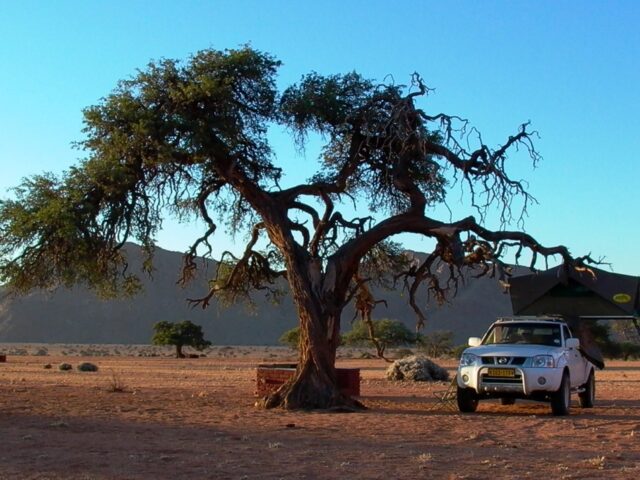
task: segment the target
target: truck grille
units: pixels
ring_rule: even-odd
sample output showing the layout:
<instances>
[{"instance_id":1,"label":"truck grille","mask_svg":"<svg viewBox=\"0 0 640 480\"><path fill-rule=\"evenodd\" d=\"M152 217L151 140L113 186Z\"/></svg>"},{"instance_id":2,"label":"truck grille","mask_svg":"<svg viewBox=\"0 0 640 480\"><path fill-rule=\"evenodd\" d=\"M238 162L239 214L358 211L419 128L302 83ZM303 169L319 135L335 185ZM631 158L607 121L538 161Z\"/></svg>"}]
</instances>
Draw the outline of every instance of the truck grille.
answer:
<instances>
[{"instance_id":1,"label":"truck grille","mask_svg":"<svg viewBox=\"0 0 640 480\"><path fill-rule=\"evenodd\" d=\"M520 366L524 364L526 360L526 357L507 357L497 356L499 357L493 356L482 356L481 359L483 365L516 365Z\"/></svg>"}]
</instances>

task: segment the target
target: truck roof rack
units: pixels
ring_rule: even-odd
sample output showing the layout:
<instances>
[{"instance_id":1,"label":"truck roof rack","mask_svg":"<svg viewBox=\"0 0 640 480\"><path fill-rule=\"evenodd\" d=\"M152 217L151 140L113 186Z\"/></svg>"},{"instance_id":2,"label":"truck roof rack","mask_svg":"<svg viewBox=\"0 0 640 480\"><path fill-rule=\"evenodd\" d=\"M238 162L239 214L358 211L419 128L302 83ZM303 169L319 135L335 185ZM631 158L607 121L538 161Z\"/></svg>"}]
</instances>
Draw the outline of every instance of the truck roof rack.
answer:
<instances>
[{"instance_id":1,"label":"truck roof rack","mask_svg":"<svg viewBox=\"0 0 640 480\"><path fill-rule=\"evenodd\" d=\"M554 316L516 316L512 317L501 317L497 318L496 323L521 322L547 322L566 323L564 319L560 317Z\"/></svg>"}]
</instances>

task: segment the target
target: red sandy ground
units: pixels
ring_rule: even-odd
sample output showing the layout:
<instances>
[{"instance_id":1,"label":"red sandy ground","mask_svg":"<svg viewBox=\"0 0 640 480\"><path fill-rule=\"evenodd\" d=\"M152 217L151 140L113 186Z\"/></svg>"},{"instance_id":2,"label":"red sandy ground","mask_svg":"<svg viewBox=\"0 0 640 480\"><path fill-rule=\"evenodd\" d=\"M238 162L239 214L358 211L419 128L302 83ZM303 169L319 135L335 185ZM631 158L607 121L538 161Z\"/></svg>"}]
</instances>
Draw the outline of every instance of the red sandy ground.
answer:
<instances>
[{"instance_id":1,"label":"red sandy ground","mask_svg":"<svg viewBox=\"0 0 640 480\"><path fill-rule=\"evenodd\" d=\"M361 368L361 399L370 409L361 413L346 413L266 411L254 408L255 366L262 361L284 360L281 350L235 348L215 352L206 358L179 360L165 357L143 358L132 356L8 356L7 363L0 363L0 479L401 479L543 479L581 478L632 479L640 477L640 362L610 362L605 370L597 372L597 403L594 409L579 409L575 398L570 417L551 417L548 404L521 401L512 406L502 406L496 401L481 402L477 413L463 415L435 404L434 392L446 389L446 384L391 382L384 379L384 361L341 359L338 366ZM59 371L57 365L64 361L76 366L84 360L98 364L99 372ZM439 363L453 371L456 362L448 361ZM114 386L124 386L124 392L112 392Z\"/></svg>"}]
</instances>

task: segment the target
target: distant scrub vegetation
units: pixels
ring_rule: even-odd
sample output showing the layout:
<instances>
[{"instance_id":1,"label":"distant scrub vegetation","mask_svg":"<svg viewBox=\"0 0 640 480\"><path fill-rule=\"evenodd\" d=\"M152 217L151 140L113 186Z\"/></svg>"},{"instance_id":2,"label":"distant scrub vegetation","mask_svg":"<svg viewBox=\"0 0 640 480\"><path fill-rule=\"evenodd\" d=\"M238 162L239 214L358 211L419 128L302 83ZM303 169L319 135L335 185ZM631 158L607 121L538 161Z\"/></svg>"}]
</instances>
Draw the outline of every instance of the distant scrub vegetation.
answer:
<instances>
[{"instance_id":1,"label":"distant scrub vegetation","mask_svg":"<svg viewBox=\"0 0 640 480\"><path fill-rule=\"evenodd\" d=\"M387 348L399 348L395 356L403 356L412 355L413 351L408 347L413 347L425 355L433 358L450 356L457 353L458 349L463 347L453 347L453 331L437 331L427 334L417 334L408 329L401 321L389 319L372 320L372 329L364 322L360 320L353 323L351 330L343 333L340 339L340 346L375 348L378 358L384 358ZM279 339L280 343L294 349L299 349L300 333L299 326L284 332Z\"/></svg>"}]
</instances>

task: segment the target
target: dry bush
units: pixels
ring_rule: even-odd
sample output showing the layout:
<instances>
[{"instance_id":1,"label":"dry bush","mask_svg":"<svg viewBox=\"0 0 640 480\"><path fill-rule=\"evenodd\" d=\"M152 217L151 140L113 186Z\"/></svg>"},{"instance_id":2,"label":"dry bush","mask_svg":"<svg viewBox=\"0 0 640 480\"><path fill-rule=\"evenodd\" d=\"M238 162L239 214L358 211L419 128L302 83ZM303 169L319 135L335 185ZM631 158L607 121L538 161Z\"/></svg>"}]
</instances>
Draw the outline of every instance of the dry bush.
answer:
<instances>
[{"instance_id":1,"label":"dry bush","mask_svg":"<svg viewBox=\"0 0 640 480\"><path fill-rule=\"evenodd\" d=\"M432 381L449 381L449 372L426 357L412 356L394 361L388 368L386 372L387 379L392 380Z\"/></svg>"},{"instance_id":2,"label":"dry bush","mask_svg":"<svg viewBox=\"0 0 640 480\"><path fill-rule=\"evenodd\" d=\"M118 373L112 370L109 380L108 384L107 391L115 393L121 393L126 391L126 386L124 382Z\"/></svg>"},{"instance_id":3,"label":"dry bush","mask_svg":"<svg viewBox=\"0 0 640 480\"><path fill-rule=\"evenodd\" d=\"M77 366L78 371L85 372L97 372L98 370L98 366L92 363L88 362L83 362Z\"/></svg>"},{"instance_id":4,"label":"dry bush","mask_svg":"<svg viewBox=\"0 0 640 480\"><path fill-rule=\"evenodd\" d=\"M585 461L588 465L594 468L601 470L605 468L606 462L606 457L604 456L596 456Z\"/></svg>"}]
</instances>

